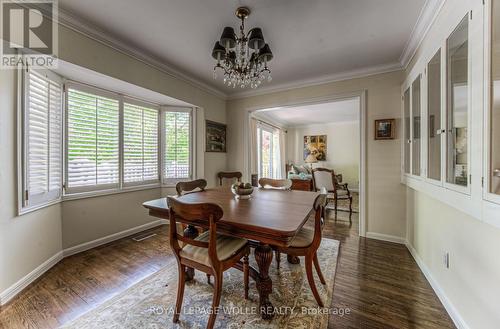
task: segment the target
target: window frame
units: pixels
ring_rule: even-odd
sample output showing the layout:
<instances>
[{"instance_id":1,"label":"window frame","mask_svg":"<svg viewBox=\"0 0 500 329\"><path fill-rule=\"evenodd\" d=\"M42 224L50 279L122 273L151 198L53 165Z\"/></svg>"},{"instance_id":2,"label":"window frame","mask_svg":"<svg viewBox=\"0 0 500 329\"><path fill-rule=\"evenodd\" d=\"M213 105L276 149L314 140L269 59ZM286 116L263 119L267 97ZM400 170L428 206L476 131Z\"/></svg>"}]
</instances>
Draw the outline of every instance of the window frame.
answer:
<instances>
[{"instance_id":1,"label":"window frame","mask_svg":"<svg viewBox=\"0 0 500 329\"><path fill-rule=\"evenodd\" d=\"M167 188L175 187L177 182L193 180L198 177L196 168L197 158L196 142L197 136L197 129L196 125L197 121L197 107L168 106L161 106L160 109L160 164L159 171L160 169L160 176L161 186ZM177 112L190 113L190 164L190 173L188 178L166 178L164 174L165 158L165 136L166 132L165 121L165 112Z\"/></svg>"},{"instance_id":2,"label":"window frame","mask_svg":"<svg viewBox=\"0 0 500 329\"><path fill-rule=\"evenodd\" d=\"M65 114L64 107L64 78L57 74L47 69L39 69L23 68L18 64L17 83L17 141L17 163L20 164L17 168L18 202L18 215L22 215L43 208L59 203L62 199L63 174L64 170L62 162L64 156L63 151L63 143L64 129L63 122ZM28 124L29 84L29 70L35 71L38 75L43 75L48 79L57 82L61 87L61 110L60 108L61 121L60 162L60 183L57 196L48 193L43 197L38 198L32 205L28 204L27 192L28 190L28 143L29 137L27 136Z\"/></svg>"},{"instance_id":3,"label":"window frame","mask_svg":"<svg viewBox=\"0 0 500 329\"><path fill-rule=\"evenodd\" d=\"M64 92L65 96L64 99L65 103L64 108L65 115L64 122L64 134L63 138L64 144L64 155L63 159L64 167L63 196L74 196L91 194L95 193L117 191L121 190L122 185L121 182L122 163L120 161L123 152L122 148L121 137L122 133L121 124L123 116L123 112L122 99L121 95L107 90L70 80L65 82ZM118 101L118 141L119 139L118 148L118 177L119 175L118 183L96 185L82 186L68 188L67 184L68 182L68 131L69 131L68 126L68 99L67 94L70 88L80 91L93 94L99 96L113 99Z\"/></svg>"},{"instance_id":4,"label":"window frame","mask_svg":"<svg viewBox=\"0 0 500 329\"><path fill-rule=\"evenodd\" d=\"M144 186L159 186L161 182L161 158L162 154L161 149L161 106L154 103L141 100L128 96L122 96L120 104L120 150L121 148L120 157L120 189L126 189ZM158 158L157 165L157 170L158 178L159 179L125 183L124 176L125 161L124 156L124 109L125 103L138 106L145 107L156 110L158 123L157 126L157 133L158 138L157 143L157 154Z\"/></svg>"}]
</instances>

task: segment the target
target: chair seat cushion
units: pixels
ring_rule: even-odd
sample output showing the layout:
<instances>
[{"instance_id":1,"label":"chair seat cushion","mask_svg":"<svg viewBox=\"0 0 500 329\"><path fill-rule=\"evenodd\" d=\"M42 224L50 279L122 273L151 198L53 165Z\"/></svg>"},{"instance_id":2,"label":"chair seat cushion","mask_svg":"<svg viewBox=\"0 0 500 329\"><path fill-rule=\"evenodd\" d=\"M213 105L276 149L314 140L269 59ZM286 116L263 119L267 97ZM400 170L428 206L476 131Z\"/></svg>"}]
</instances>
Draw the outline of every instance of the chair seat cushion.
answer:
<instances>
[{"instance_id":1,"label":"chair seat cushion","mask_svg":"<svg viewBox=\"0 0 500 329\"><path fill-rule=\"evenodd\" d=\"M306 228L302 228L297 234L292 241L290 245L290 247L295 247L300 248L309 246L313 242L314 234L314 230L313 230Z\"/></svg>"},{"instance_id":2,"label":"chair seat cushion","mask_svg":"<svg viewBox=\"0 0 500 329\"><path fill-rule=\"evenodd\" d=\"M218 260L223 261L228 259L239 251L243 247L247 244L247 240L241 238L233 237L217 234L216 248ZM203 264L210 267L210 262L208 254L208 248L199 247L191 245L186 244L180 252L180 257L188 259ZM195 239L196 240L207 242L209 241L209 231L206 231Z\"/></svg>"}]
</instances>

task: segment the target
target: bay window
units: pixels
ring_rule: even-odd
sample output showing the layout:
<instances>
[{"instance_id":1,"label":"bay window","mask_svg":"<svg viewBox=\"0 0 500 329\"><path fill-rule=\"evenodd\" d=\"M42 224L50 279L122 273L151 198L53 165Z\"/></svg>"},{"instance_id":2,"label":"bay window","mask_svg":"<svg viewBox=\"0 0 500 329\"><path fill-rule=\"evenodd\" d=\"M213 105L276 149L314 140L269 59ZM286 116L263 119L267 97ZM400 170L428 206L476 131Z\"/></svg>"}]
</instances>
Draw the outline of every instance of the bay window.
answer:
<instances>
[{"instance_id":1,"label":"bay window","mask_svg":"<svg viewBox=\"0 0 500 329\"><path fill-rule=\"evenodd\" d=\"M22 214L60 201L63 197L69 199L111 193L140 188L157 188L165 184L172 185L181 180L195 179L196 108L188 107L166 107L74 81L68 81L48 70L23 69L19 71L20 110L18 114L19 139L18 156L20 163L18 179L19 192L18 199L18 212Z\"/></svg>"},{"instance_id":2,"label":"bay window","mask_svg":"<svg viewBox=\"0 0 500 329\"><path fill-rule=\"evenodd\" d=\"M61 198L62 174L62 89L62 81L60 77L46 70L36 70L28 69L24 75L24 104L22 114L22 144L21 148L22 174L22 189L20 207L20 212L54 202Z\"/></svg>"}]
</instances>

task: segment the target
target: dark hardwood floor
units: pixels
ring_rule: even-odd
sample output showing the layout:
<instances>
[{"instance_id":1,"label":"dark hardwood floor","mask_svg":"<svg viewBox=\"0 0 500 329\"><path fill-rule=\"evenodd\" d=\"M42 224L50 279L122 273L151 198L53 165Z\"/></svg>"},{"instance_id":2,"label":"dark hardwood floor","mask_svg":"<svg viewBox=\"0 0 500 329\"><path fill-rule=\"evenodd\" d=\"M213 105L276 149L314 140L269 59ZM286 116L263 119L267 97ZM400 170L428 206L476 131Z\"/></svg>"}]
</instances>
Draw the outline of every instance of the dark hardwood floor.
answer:
<instances>
[{"instance_id":1,"label":"dark hardwood floor","mask_svg":"<svg viewBox=\"0 0 500 329\"><path fill-rule=\"evenodd\" d=\"M330 316L329 328L454 328L454 325L405 246L386 242L362 238L358 236L358 215L353 215L353 224L349 225L346 213L339 212L339 220L328 219L324 235L341 241L341 245L332 304L333 308L348 310L349 314ZM135 242L129 237L64 259L26 289L12 301L0 309L0 328L55 328L75 318L160 269L173 256L168 245L167 225L149 231L158 235L141 242Z\"/></svg>"}]
</instances>

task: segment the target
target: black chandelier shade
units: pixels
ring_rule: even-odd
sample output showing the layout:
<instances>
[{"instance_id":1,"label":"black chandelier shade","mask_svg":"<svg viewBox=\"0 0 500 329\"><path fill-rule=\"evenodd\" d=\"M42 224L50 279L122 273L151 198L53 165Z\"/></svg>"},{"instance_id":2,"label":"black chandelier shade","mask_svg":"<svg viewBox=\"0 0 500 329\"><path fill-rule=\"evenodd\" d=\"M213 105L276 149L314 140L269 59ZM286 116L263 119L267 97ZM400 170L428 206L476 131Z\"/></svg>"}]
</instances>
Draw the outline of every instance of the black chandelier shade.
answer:
<instances>
[{"instance_id":1,"label":"black chandelier shade","mask_svg":"<svg viewBox=\"0 0 500 329\"><path fill-rule=\"evenodd\" d=\"M236 35L233 28L231 27L225 27L222 33L220 40L220 44L227 48L233 49L236 45Z\"/></svg>"},{"instance_id":2,"label":"black chandelier shade","mask_svg":"<svg viewBox=\"0 0 500 329\"><path fill-rule=\"evenodd\" d=\"M260 49L259 54L259 59L262 61L266 62L270 62L273 58L273 54L268 44L267 43Z\"/></svg>"},{"instance_id":3,"label":"black chandelier shade","mask_svg":"<svg viewBox=\"0 0 500 329\"><path fill-rule=\"evenodd\" d=\"M226 50L225 49L220 43L219 41L216 41L212 53L212 57L216 60L223 60L225 57Z\"/></svg>"},{"instance_id":4,"label":"black chandelier shade","mask_svg":"<svg viewBox=\"0 0 500 329\"><path fill-rule=\"evenodd\" d=\"M261 28L254 28L250 30L249 34L249 38L248 45L250 48L255 50L260 49L264 47L265 43L263 35Z\"/></svg>"}]
</instances>

